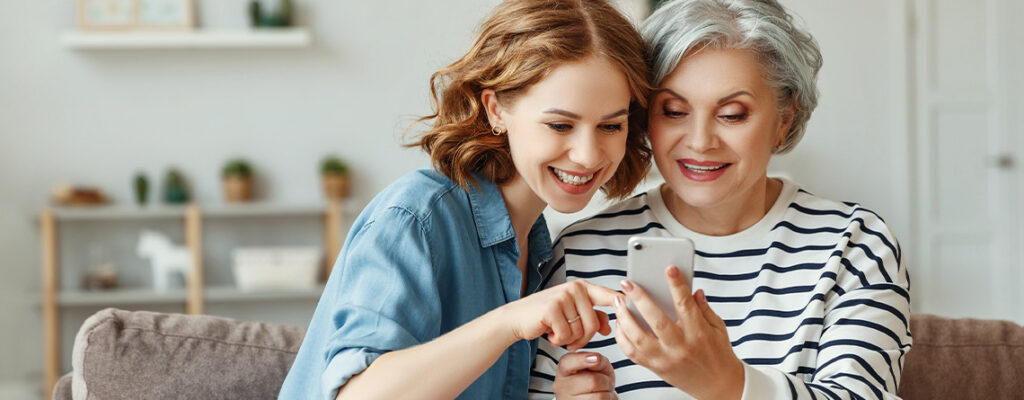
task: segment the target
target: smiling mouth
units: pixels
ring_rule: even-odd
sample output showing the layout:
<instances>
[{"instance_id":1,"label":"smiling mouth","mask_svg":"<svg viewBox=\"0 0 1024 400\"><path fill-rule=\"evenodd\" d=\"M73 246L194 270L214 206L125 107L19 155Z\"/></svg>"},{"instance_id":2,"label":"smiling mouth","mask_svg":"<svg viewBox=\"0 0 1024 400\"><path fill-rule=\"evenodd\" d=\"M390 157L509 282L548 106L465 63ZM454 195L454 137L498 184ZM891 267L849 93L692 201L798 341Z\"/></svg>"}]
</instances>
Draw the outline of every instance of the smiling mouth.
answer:
<instances>
[{"instance_id":1,"label":"smiling mouth","mask_svg":"<svg viewBox=\"0 0 1024 400\"><path fill-rule=\"evenodd\" d=\"M682 162L681 165L686 169L693 172L698 173L708 173L716 171L722 169L731 165L731 163L725 163L717 165L698 165Z\"/></svg>"},{"instance_id":2,"label":"smiling mouth","mask_svg":"<svg viewBox=\"0 0 1024 400\"><path fill-rule=\"evenodd\" d=\"M584 185L591 181L596 175L596 172L588 175L579 175L571 174L561 170L554 167L549 167L551 170L558 178L562 182L571 185L579 186Z\"/></svg>"}]
</instances>

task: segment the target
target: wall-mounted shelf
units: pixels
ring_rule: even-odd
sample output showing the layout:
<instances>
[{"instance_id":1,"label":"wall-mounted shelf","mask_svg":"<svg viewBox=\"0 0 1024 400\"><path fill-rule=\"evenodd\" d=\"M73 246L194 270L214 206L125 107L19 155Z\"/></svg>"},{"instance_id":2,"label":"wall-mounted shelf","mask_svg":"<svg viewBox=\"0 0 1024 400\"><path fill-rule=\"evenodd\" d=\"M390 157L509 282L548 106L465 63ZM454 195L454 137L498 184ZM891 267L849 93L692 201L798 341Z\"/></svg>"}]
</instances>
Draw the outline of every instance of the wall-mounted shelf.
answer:
<instances>
[{"instance_id":1,"label":"wall-mounted shelf","mask_svg":"<svg viewBox=\"0 0 1024 400\"><path fill-rule=\"evenodd\" d=\"M172 290L165 292L156 292L149 288L122 288L109 290L65 290L57 293L56 303L63 307L111 307L133 305L172 304L185 304L187 300L187 294L184 289ZM232 286L207 287L203 290L205 303L219 302L281 301L292 300L318 300L325 286L321 284L307 290L276 290L244 291Z\"/></svg>"},{"instance_id":2,"label":"wall-mounted shelf","mask_svg":"<svg viewBox=\"0 0 1024 400\"><path fill-rule=\"evenodd\" d=\"M307 28L283 28L276 29L220 30L163 31L94 32L90 31L68 31L61 36L61 44L68 48L88 50L92 49L129 50L152 49L219 49L242 48L296 48L310 46L312 36Z\"/></svg>"}]
</instances>

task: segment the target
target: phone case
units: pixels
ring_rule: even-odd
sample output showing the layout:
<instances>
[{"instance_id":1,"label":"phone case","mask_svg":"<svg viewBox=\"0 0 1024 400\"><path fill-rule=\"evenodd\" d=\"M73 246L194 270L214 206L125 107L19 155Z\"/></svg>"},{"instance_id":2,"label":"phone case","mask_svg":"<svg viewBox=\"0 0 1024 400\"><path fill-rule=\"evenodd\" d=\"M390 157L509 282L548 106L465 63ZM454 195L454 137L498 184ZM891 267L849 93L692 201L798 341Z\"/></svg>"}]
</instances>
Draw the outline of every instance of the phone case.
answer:
<instances>
[{"instance_id":1,"label":"phone case","mask_svg":"<svg viewBox=\"0 0 1024 400\"><path fill-rule=\"evenodd\" d=\"M692 287L694 247L693 242L687 238L657 237L631 237L628 242L627 255L627 279L643 288L654 301L672 320L676 320L676 313L673 299L664 273L666 266L675 265ZM651 329L641 316L633 303L627 297L627 307L641 326L651 332Z\"/></svg>"}]
</instances>

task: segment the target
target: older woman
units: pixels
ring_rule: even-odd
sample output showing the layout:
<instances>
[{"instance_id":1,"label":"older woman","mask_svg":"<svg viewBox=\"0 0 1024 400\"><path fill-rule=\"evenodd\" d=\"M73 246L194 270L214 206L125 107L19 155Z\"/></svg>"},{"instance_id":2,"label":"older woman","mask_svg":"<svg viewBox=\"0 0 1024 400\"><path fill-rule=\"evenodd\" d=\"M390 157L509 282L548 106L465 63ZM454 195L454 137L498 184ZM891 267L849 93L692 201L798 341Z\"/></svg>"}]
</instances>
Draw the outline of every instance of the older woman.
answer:
<instances>
[{"instance_id":1,"label":"older woman","mask_svg":"<svg viewBox=\"0 0 1024 400\"><path fill-rule=\"evenodd\" d=\"M788 152L798 144L817 101L815 80L822 60L814 38L793 25L791 16L774 0L675 0L664 5L646 21L642 31L649 46L655 92L650 103L649 128L655 161L666 183L567 228L557 240L548 285L580 279L621 290L638 305L641 316L654 327L653 333L645 331L621 303L610 309L614 334L595 336L582 352L571 352L541 341L530 389L535 398L579 398L664 399L688 398L895 398L904 358L912 343L909 328L909 279L895 238L879 215L857 204L821 198L788 179L766 176L771 155ZM624 280L627 237L635 235L691 238L697 247L693 285L662 264L638 267L663 269L676 304L675 316L663 313L639 286Z\"/></svg>"}]
</instances>

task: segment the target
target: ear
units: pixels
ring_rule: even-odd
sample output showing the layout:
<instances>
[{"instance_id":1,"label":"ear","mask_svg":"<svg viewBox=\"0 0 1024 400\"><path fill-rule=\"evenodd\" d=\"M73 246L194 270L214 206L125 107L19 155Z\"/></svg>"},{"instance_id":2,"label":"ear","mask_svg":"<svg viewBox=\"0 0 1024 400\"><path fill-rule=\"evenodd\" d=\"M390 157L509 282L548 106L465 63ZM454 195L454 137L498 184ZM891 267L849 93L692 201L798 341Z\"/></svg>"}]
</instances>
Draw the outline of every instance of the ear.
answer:
<instances>
[{"instance_id":1,"label":"ear","mask_svg":"<svg viewBox=\"0 0 1024 400\"><path fill-rule=\"evenodd\" d=\"M480 95L480 100L487 115L488 121L491 127L500 126L505 126L502 117L504 111L500 103L497 98L496 92L492 89L484 89Z\"/></svg>"},{"instance_id":2,"label":"ear","mask_svg":"<svg viewBox=\"0 0 1024 400\"><path fill-rule=\"evenodd\" d=\"M780 123L773 148L779 147L785 140L795 120L796 104L795 100L782 112Z\"/></svg>"}]
</instances>

